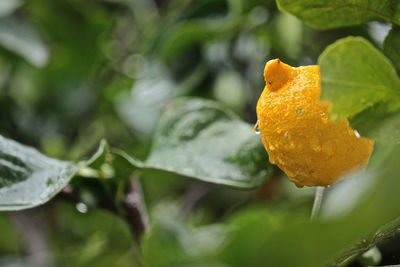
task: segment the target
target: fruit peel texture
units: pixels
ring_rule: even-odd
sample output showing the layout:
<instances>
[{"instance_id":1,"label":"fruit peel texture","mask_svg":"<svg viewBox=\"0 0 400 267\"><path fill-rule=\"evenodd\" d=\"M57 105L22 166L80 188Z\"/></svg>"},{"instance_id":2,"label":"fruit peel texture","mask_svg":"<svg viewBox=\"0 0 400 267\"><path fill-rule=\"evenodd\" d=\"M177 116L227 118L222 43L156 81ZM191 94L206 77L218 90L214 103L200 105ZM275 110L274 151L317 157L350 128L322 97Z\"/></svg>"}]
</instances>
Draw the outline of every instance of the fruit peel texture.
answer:
<instances>
[{"instance_id":1,"label":"fruit peel texture","mask_svg":"<svg viewBox=\"0 0 400 267\"><path fill-rule=\"evenodd\" d=\"M374 141L361 137L350 127L347 120L343 119L337 124L330 121L328 112L329 104L319 102L320 86L320 77L319 66L302 66L295 69L277 59L267 62L264 72L266 84L257 105L258 126L263 144L269 155L270 162L279 166L286 174L298 187L309 186L328 186L339 180L343 174L356 169L363 169L367 164L373 149Z\"/></svg>"}]
</instances>

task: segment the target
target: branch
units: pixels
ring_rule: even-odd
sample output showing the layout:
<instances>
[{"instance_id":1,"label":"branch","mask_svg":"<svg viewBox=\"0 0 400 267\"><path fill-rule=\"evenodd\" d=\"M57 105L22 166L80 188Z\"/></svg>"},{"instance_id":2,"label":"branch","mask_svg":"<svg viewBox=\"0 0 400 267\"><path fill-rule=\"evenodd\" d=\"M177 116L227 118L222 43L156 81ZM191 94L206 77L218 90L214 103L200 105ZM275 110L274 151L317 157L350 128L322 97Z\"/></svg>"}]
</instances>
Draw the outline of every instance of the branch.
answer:
<instances>
[{"instance_id":1,"label":"branch","mask_svg":"<svg viewBox=\"0 0 400 267\"><path fill-rule=\"evenodd\" d=\"M11 213L11 216L21 237L23 247L27 257L28 257L30 263L34 266L49 266L53 265L53 259L51 251L49 248L45 229L46 227L43 223L43 216L39 210L43 211L43 208L37 208L32 210L28 210L18 211Z\"/></svg>"},{"instance_id":2,"label":"branch","mask_svg":"<svg viewBox=\"0 0 400 267\"><path fill-rule=\"evenodd\" d=\"M139 245L140 241L142 235L148 227L148 223L149 221L146 207L144 202L142 198L142 192L140 184L138 178L131 178L131 182L130 191L124 197L122 203L124 210L124 215L126 220L129 225L134 238Z\"/></svg>"},{"instance_id":3,"label":"branch","mask_svg":"<svg viewBox=\"0 0 400 267\"><path fill-rule=\"evenodd\" d=\"M334 266L343 266L348 264L358 256L367 251L378 244L395 237L396 235L400 233L400 217L380 228L369 240L362 240L352 248L344 253L339 257L335 260Z\"/></svg>"},{"instance_id":4,"label":"branch","mask_svg":"<svg viewBox=\"0 0 400 267\"><path fill-rule=\"evenodd\" d=\"M109 199L104 200L97 203L97 207L110 211L117 215L122 215L125 219L130 228L134 239L139 246L141 237L145 230L147 229L149 220L148 217L146 207L142 199L141 187L138 179L131 177L130 180L130 185L129 192L125 194L120 204L121 204L122 209L115 205L113 201ZM72 186L68 185L59 193L59 197L75 203L81 202L79 194L74 190Z\"/></svg>"},{"instance_id":5,"label":"branch","mask_svg":"<svg viewBox=\"0 0 400 267\"><path fill-rule=\"evenodd\" d=\"M189 214L196 206L203 197L209 193L212 188L213 188L211 184L206 182L200 181L194 181L186 191L182 197L180 203L182 213L185 215Z\"/></svg>"}]
</instances>

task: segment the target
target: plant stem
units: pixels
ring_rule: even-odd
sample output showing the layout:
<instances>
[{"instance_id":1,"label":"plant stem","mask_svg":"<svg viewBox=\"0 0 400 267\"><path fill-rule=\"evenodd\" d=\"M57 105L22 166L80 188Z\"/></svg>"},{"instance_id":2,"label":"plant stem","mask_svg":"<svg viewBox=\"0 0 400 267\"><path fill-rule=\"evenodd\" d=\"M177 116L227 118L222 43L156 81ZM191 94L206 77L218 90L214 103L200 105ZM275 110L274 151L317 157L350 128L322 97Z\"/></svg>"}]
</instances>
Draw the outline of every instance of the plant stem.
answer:
<instances>
[{"instance_id":1,"label":"plant stem","mask_svg":"<svg viewBox=\"0 0 400 267\"><path fill-rule=\"evenodd\" d=\"M147 228L149 220L146 207L144 202L142 198L142 194L139 179L131 177L131 187L129 193L124 196L123 203L124 211L126 220L131 229L134 238L138 245L140 241L142 235Z\"/></svg>"},{"instance_id":2,"label":"plant stem","mask_svg":"<svg viewBox=\"0 0 400 267\"><path fill-rule=\"evenodd\" d=\"M197 181L192 183L192 184L188 189L183 195L180 202L181 210L183 214L183 215L187 215L195 209L196 205L200 202L202 198L208 194L213 188L212 184L205 182L201 181Z\"/></svg>"},{"instance_id":3,"label":"plant stem","mask_svg":"<svg viewBox=\"0 0 400 267\"><path fill-rule=\"evenodd\" d=\"M311 215L311 220L313 220L318 216L321 206L324 193L325 189L325 187L321 186L317 186L316 189L314 201L312 210Z\"/></svg>"},{"instance_id":4,"label":"plant stem","mask_svg":"<svg viewBox=\"0 0 400 267\"><path fill-rule=\"evenodd\" d=\"M113 201L108 198L103 199L103 201L99 201L97 204L98 207L103 209L108 210L118 215L122 215L125 219L132 233L134 239L139 247L142 234L147 230L149 220L145 203L142 196L141 186L138 178L132 177L130 179L130 187L128 192L124 196L122 200L121 205L122 209L119 208L119 203L113 203ZM77 203L81 201L79 194L69 185L61 191L59 195L63 198Z\"/></svg>"}]
</instances>

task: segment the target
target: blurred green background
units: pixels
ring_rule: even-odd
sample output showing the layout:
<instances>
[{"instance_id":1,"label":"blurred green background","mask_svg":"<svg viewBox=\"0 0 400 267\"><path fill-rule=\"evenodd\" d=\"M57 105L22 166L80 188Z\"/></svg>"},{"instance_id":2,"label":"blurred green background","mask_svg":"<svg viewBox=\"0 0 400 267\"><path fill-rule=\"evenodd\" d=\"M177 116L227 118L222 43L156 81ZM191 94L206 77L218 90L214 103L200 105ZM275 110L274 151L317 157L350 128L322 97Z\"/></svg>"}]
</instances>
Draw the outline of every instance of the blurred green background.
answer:
<instances>
[{"instance_id":1,"label":"blurred green background","mask_svg":"<svg viewBox=\"0 0 400 267\"><path fill-rule=\"evenodd\" d=\"M46 0L40 1L2 0L0 4L0 134L22 143L36 147L48 156L73 160L81 159L96 149L101 139L105 137L110 144L142 159L148 155L151 145L150 141L159 118L168 103L179 96L194 96L217 101L251 124L256 122L255 106L264 86L263 71L266 61L277 58L293 66L315 64L320 53L335 40L350 35L363 36L379 48L391 26L385 23L374 22L359 26L323 31L312 29L296 18L277 9L275 1L269 0ZM0 214L0 265L9 266L142 266L263 266L262 262L249 262L252 253L263 253L252 248L257 239L253 229L246 229L247 220L252 221L259 210L269 210L268 214L257 219L268 223L273 230L283 226L282 221L305 220L311 210L313 189L307 188L299 190L286 180L278 169L274 169L271 178L257 190L242 190L211 184L158 171L140 171L143 194L152 221L159 224L145 242L145 252L140 261L128 227L122 218L96 207L95 203L101 202L102 194L93 194L93 190L82 189L83 202L77 204L57 198L43 206L27 211ZM224 250L219 254L220 261L205 261L220 243L218 224L243 225L244 232L234 237L247 245L248 252L243 252L246 246L239 246ZM382 249L384 263L398 263L400 255L392 251L400 242L394 239ZM189 229L207 224L194 233ZM231 217L242 212L247 214L236 219ZM179 238L171 237L174 232ZM352 265L359 266L359 260Z\"/></svg>"}]
</instances>

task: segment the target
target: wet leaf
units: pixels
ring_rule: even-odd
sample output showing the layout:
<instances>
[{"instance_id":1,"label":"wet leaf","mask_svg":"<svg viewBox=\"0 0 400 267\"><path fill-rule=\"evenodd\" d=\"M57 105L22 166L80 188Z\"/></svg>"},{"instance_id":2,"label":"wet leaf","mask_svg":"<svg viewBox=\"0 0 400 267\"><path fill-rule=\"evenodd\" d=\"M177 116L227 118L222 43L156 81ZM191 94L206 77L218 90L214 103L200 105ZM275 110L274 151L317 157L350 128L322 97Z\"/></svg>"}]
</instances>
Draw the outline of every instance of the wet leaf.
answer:
<instances>
[{"instance_id":1,"label":"wet leaf","mask_svg":"<svg viewBox=\"0 0 400 267\"><path fill-rule=\"evenodd\" d=\"M1 1L0 2L0 17L5 17L10 15L23 4L23 0L3 0Z\"/></svg>"},{"instance_id":2,"label":"wet leaf","mask_svg":"<svg viewBox=\"0 0 400 267\"><path fill-rule=\"evenodd\" d=\"M17 54L24 58L28 62L35 66L40 67L44 66L48 61L49 57L49 53L47 47L40 37L36 30L32 26L21 20L17 20L12 18L2 18L0 21L0 45Z\"/></svg>"},{"instance_id":3,"label":"wet leaf","mask_svg":"<svg viewBox=\"0 0 400 267\"><path fill-rule=\"evenodd\" d=\"M393 0L374 0L370 1L360 0L353 1L341 0L334 1L316 0L277 0L278 7L282 10L291 13L314 27L321 29L328 29L346 26L357 25L374 20L383 20L395 24L400 25L400 2Z\"/></svg>"},{"instance_id":4,"label":"wet leaf","mask_svg":"<svg viewBox=\"0 0 400 267\"><path fill-rule=\"evenodd\" d=\"M188 78L180 84L176 84L168 75L165 75L165 70L159 63L151 63L143 77L136 81L129 93L125 92L120 95L117 100L117 107L119 114L126 123L130 126L133 131L143 138L151 136L166 105L175 98L186 93L192 89L204 76L205 71L202 65L194 70Z\"/></svg>"},{"instance_id":5,"label":"wet leaf","mask_svg":"<svg viewBox=\"0 0 400 267\"><path fill-rule=\"evenodd\" d=\"M377 49L364 39L359 37L347 37L340 40L329 46L320 56L318 62L320 66L321 76L321 100L332 103L330 111L332 119L336 121L343 117L347 118L351 117L376 104L385 102L386 110L396 110L400 103L399 93L400 83L395 70L388 59Z\"/></svg>"},{"instance_id":6,"label":"wet leaf","mask_svg":"<svg viewBox=\"0 0 400 267\"><path fill-rule=\"evenodd\" d=\"M253 131L253 126L239 120L236 116L214 102L205 100L184 98L172 102L167 108L156 131L150 156L146 162L146 167L160 169L177 173L210 182L241 187L254 187L260 184L267 178L270 171L270 166L268 162L268 157L261 143L260 139Z\"/></svg>"},{"instance_id":7,"label":"wet leaf","mask_svg":"<svg viewBox=\"0 0 400 267\"><path fill-rule=\"evenodd\" d=\"M103 154L104 146L104 142L100 147L96 154L88 161L82 161L77 163L49 158L32 148L18 143L12 140L0 136L0 210L17 210L29 208L43 204L48 201L53 197L67 185L72 177L77 173L80 168L92 162Z\"/></svg>"},{"instance_id":8,"label":"wet leaf","mask_svg":"<svg viewBox=\"0 0 400 267\"><path fill-rule=\"evenodd\" d=\"M391 61L396 68L398 73L400 73L400 49L399 51L400 43L400 27L398 26L393 25L392 29L391 30L388 35L387 35L383 44L383 50L385 54Z\"/></svg>"},{"instance_id":9,"label":"wet leaf","mask_svg":"<svg viewBox=\"0 0 400 267\"><path fill-rule=\"evenodd\" d=\"M218 253L219 248L224 240L226 233L226 228L221 225L214 224L194 229L189 228L179 210L179 208L171 203L158 205L154 210L153 223L150 231L145 235L143 246L144 253L143 258L145 262L148 266L218 266L222 267L224 265L218 265L218 262L212 260L213 256Z\"/></svg>"}]
</instances>

